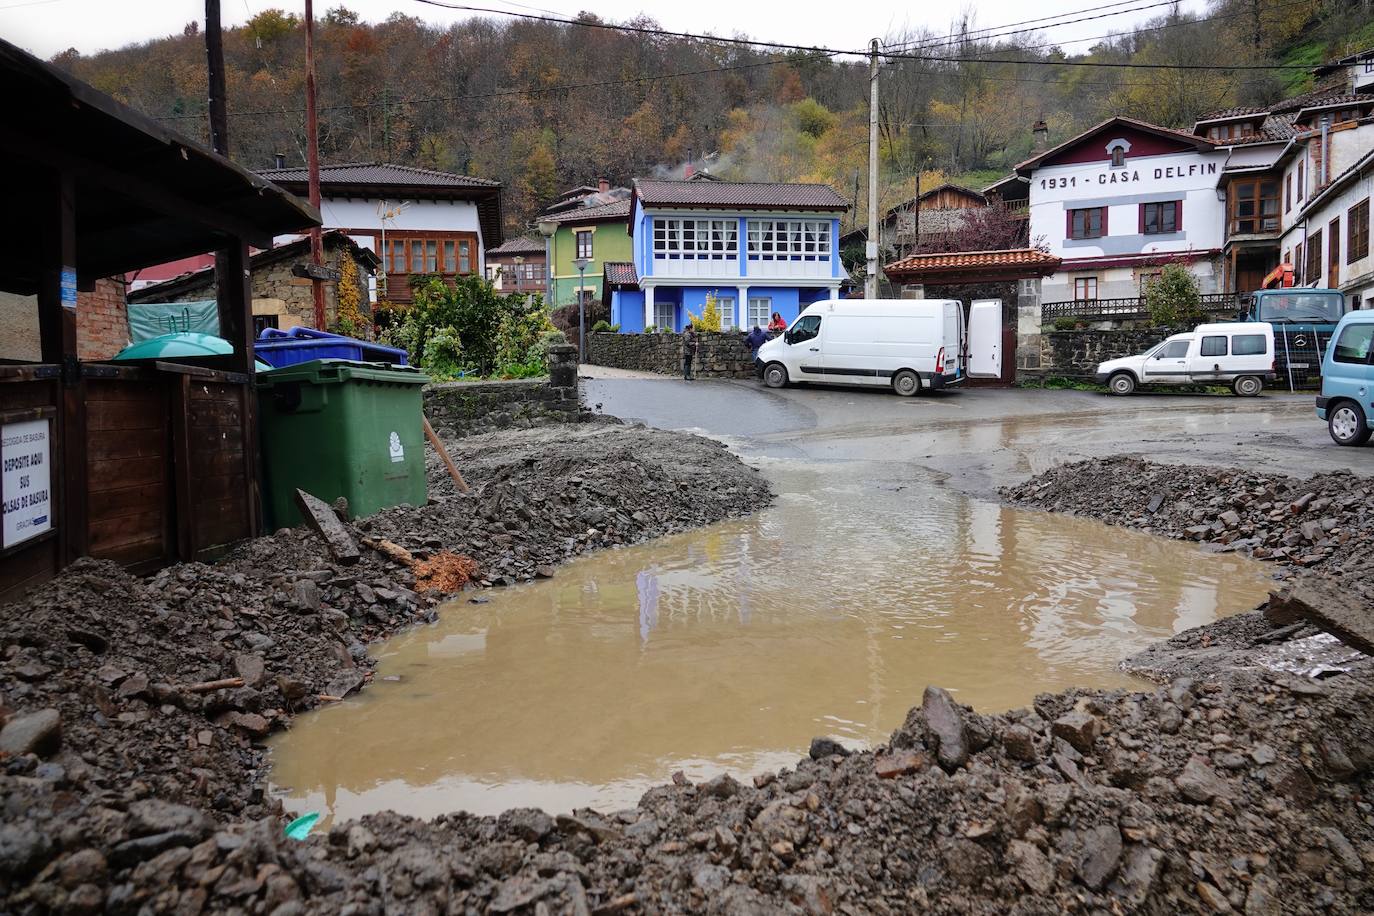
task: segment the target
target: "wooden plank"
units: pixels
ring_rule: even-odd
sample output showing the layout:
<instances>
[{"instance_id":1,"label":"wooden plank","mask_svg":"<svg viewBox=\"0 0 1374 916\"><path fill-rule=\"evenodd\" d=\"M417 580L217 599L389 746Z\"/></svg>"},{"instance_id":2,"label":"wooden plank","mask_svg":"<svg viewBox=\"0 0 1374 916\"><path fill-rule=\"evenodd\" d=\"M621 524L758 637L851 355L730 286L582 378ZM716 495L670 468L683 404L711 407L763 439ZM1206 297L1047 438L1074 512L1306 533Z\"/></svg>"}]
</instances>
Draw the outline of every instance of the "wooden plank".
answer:
<instances>
[{"instance_id":1,"label":"wooden plank","mask_svg":"<svg viewBox=\"0 0 1374 916\"><path fill-rule=\"evenodd\" d=\"M90 467L92 480L97 481L95 485L97 491L107 489L116 484L123 486L159 483L163 483L166 478L165 456L152 456L117 459L106 459L91 463Z\"/></svg>"},{"instance_id":2,"label":"wooden plank","mask_svg":"<svg viewBox=\"0 0 1374 916\"><path fill-rule=\"evenodd\" d=\"M227 499L241 495L244 480L241 472L197 478L196 483L197 491L202 502Z\"/></svg>"},{"instance_id":3,"label":"wooden plank","mask_svg":"<svg viewBox=\"0 0 1374 916\"><path fill-rule=\"evenodd\" d=\"M1358 582L1349 577L1336 581L1320 580L1310 576L1302 578L1290 589L1272 593L1264 615L1273 622L1283 624L1304 621L1310 622L1349 646L1366 655L1374 655L1374 586Z\"/></svg>"},{"instance_id":4,"label":"wooden plank","mask_svg":"<svg viewBox=\"0 0 1374 916\"><path fill-rule=\"evenodd\" d=\"M194 455L192 471L197 477L204 476L215 476L234 473L243 473L243 456L240 449Z\"/></svg>"},{"instance_id":5,"label":"wooden plank","mask_svg":"<svg viewBox=\"0 0 1374 916\"><path fill-rule=\"evenodd\" d=\"M105 556L108 550L124 545L152 540L162 545L162 514L160 509L110 519L92 520L89 524L91 556Z\"/></svg>"},{"instance_id":6,"label":"wooden plank","mask_svg":"<svg viewBox=\"0 0 1374 916\"><path fill-rule=\"evenodd\" d=\"M306 523L320 536L336 562L346 566L355 563L360 559L359 549L347 527L341 522L331 507L316 497L297 488L295 495L296 502Z\"/></svg>"},{"instance_id":7,"label":"wooden plank","mask_svg":"<svg viewBox=\"0 0 1374 916\"><path fill-rule=\"evenodd\" d=\"M195 486L196 470L193 466L193 456L188 435L188 415L191 392L191 378L184 375L170 379L169 411L172 458L176 553L181 560L189 561L194 558L198 545L196 518L198 511L195 500Z\"/></svg>"},{"instance_id":8,"label":"wooden plank","mask_svg":"<svg viewBox=\"0 0 1374 916\"><path fill-rule=\"evenodd\" d=\"M142 401L159 405L165 398L164 388L157 383L139 379L112 379L96 378L87 380L89 398L93 401Z\"/></svg>"},{"instance_id":9,"label":"wooden plank","mask_svg":"<svg viewBox=\"0 0 1374 916\"><path fill-rule=\"evenodd\" d=\"M158 409L152 409L152 405L136 400L96 400L88 402L87 415L88 429L92 431L120 430L129 431L160 431L166 426L166 417L159 403Z\"/></svg>"},{"instance_id":10,"label":"wooden plank","mask_svg":"<svg viewBox=\"0 0 1374 916\"><path fill-rule=\"evenodd\" d=\"M85 454L90 462L117 459L166 456L165 443L160 435L121 435L116 429L89 433Z\"/></svg>"},{"instance_id":11,"label":"wooden plank","mask_svg":"<svg viewBox=\"0 0 1374 916\"><path fill-rule=\"evenodd\" d=\"M158 534L143 540L108 546L99 553L91 555L115 562L127 568L137 568L146 569L150 566L157 568L167 564L162 535Z\"/></svg>"},{"instance_id":12,"label":"wooden plank","mask_svg":"<svg viewBox=\"0 0 1374 916\"><path fill-rule=\"evenodd\" d=\"M0 603L16 600L30 589L52 578L58 569L59 538L49 537L30 544L0 559Z\"/></svg>"},{"instance_id":13,"label":"wooden plank","mask_svg":"<svg viewBox=\"0 0 1374 916\"><path fill-rule=\"evenodd\" d=\"M92 489L89 499L89 509L92 519L101 519L118 517L133 512L149 511L150 507L156 507L161 513L164 494L164 487L160 483L146 485L113 487L106 489Z\"/></svg>"}]
</instances>

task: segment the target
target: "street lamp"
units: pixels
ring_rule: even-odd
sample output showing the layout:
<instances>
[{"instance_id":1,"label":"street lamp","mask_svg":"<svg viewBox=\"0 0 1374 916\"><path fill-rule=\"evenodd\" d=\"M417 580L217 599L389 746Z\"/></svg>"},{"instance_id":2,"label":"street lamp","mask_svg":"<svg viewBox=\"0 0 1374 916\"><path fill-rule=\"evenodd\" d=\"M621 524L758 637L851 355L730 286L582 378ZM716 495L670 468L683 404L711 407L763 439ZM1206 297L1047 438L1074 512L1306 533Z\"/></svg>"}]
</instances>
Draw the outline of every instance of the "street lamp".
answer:
<instances>
[{"instance_id":1,"label":"street lamp","mask_svg":"<svg viewBox=\"0 0 1374 916\"><path fill-rule=\"evenodd\" d=\"M580 257L573 260L573 264L579 271L579 286L577 291L579 310L579 363L585 363L585 270L591 260L587 258Z\"/></svg>"},{"instance_id":2,"label":"street lamp","mask_svg":"<svg viewBox=\"0 0 1374 916\"><path fill-rule=\"evenodd\" d=\"M515 267L515 290L519 292L523 284L522 267L524 260L524 256L516 255L513 259Z\"/></svg>"},{"instance_id":3,"label":"street lamp","mask_svg":"<svg viewBox=\"0 0 1374 916\"><path fill-rule=\"evenodd\" d=\"M546 304L548 308L554 308L557 304L554 298L553 275L555 262L554 255L553 240L558 224L551 220L540 220L537 224L538 231L546 240L546 280L545 284L546 292Z\"/></svg>"}]
</instances>

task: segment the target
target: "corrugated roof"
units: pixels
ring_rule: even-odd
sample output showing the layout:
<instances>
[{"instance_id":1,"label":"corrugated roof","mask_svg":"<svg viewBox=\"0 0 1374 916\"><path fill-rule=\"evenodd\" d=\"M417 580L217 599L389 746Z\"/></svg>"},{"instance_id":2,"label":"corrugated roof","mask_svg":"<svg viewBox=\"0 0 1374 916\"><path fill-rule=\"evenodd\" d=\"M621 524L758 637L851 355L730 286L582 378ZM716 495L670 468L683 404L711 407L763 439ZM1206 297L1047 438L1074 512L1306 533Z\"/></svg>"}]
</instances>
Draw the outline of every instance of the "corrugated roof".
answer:
<instances>
[{"instance_id":1,"label":"corrugated roof","mask_svg":"<svg viewBox=\"0 0 1374 916\"><path fill-rule=\"evenodd\" d=\"M629 216L631 203L629 200L620 200L594 207L581 207L540 217L540 221L545 221L557 223L579 223L618 219L624 220Z\"/></svg>"},{"instance_id":2,"label":"corrugated roof","mask_svg":"<svg viewBox=\"0 0 1374 916\"><path fill-rule=\"evenodd\" d=\"M637 196L645 206L682 206L712 208L727 208L844 211L850 206L830 186L822 184L779 183L636 179L634 185Z\"/></svg>"},{"instance_id":3,"label":"corrugated roof","mask_svg":"<svg viewBox=\"0 0 1374 916\"><path fill-rule=\"evenodd\" d=\"M604 283L621 286L633 286L638 284L638 279L633 262L604 262Z\"/></svg>"},{"instance_id":4,"label":"corrugated roof","mask_svg":"<svg viewBox=\"0 0 1374 916\"><path fill-rule=\"evenodd\" d=\"M925 254L906 257L884 267L884 272L888 274L931 274L965 272L972 270L987 270L991 272L1024 271L1027 276L1042 275L1054 272L1060 265L1061 259L1037 248Z\"/></svg>"},{"instance_id":5,"label":"corrugated roof","mask_svg":"<svg viewBox=\"0 0 1374 916\"><path fill-rule=\"evenodd\" d=\"M518 236L508 240L496 248L487 249L487 257L509 255L546 254L546 244L543 240L524 236Z\"/></svg>"},{"instance_id":6,"label":"corrugated roof","mask_svg":"<svg viewBox=\"0 0 1374 916\"><path fill-rule=\"evenodd\" d=\"M320 183L369 184L396 186L409 185L421 187L500 188L500 182L492 180L459 174L386 163L347 163L320 166ZM259 175L278 184L308 182L308 171L305 167L259 170Z\"/></svg>"}]
</instances>

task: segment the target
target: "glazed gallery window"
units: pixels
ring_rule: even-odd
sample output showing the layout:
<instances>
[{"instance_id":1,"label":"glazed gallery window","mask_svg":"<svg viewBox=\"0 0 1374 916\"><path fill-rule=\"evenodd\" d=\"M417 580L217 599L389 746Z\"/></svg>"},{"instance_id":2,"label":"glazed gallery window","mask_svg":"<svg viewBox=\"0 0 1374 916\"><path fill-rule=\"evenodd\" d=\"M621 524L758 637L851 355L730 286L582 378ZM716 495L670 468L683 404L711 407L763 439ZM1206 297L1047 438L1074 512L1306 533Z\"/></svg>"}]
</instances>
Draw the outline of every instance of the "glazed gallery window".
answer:
<instances>
[{"instance_id":1,"label":"glazed gallery window","mask_svg":"<svg viewBox=\"0 0 1374 916\"><path fill-rule=\"evenodd\" d=\"M593 259L593 233L589 230L575 232L576 248L576 257L580 259Z\"/></svg>"},{"instance_id":2,"label":"glazed gallery window","mask_svg":"<svg viewBox=\"0 0 1374 916\"><path fill-rule=\"evenodd\" d=\"M383 255L384 266L389 273L435 274L466 274L472 271L472 242L467 240L441 239L390 239L386 244Z\"/></svg>"},{"instance_id":3,"label":"glazed gallery window","mask_svg":"<svg viewBox=\"0 0 1374 916\"><path fill-rule=\"evenodd\" d=\"M1143 234L1161 234L1177 232L1181 227L1181 201L1169 201L1145 203L1141 204L1141 230Z\"/></svg>"},{"instance_id":4,"label":"glazed gallery window","mask_svg":"<svg viewBox=\"0 0 1374 916\"><path fill-rule=\"evenodd\" d=\"M1074 300L1096 300L1098 297L1098 281L1097 277L1079 277L1074 279Z\"/></svg>"},{"instance_id":5,"label":"glazed gallery window","mask_svg":"<svg viewBox=\"0 0 1374 916\"><path fill-rule=\"evenodd\" d=\"M678 219L655 218L654 222L653 239L654 256L658 258L694 260L719 260L738 258L738 220Z\"/></svg>"},{"instance_id":6,"label":"glazed gallery window","mask_svg":"<svg viewBox=\"0 0 1374 916\"><path fill-rule=\"evenodd\" d=\"M748 254L751 260L776 261L816 261L829 260L831 256L831 225L829 220L747 220Z\"/></svg>"},{"instance_id":7,"label":"glazed gallery window","mask_svg":"<svg viewBox=\"0 0 1374 916\"><path fill-rule=\"evenodd\" d=\"M1068 210L1068 238L1073 239L1089 239L1103 237L1106 233L1107 220L1105 207Z\"/></svg>"},{"instance_id":8,"label":"glazed gallery window","mask_svg":"<svg viewBox=\"0 0 1374 916\"><path fill-rule=\"evenodd\" d=\"M1368 256L1369 252L1370 224L1370 199L1366 198L1349 209L1347 213L1347 263L1353 263Z\"/></svg>"},{"instance_id":9,"label":"glazed gallery window","mask_svg":"<svg viewBox=\"0 0 1374 916\"><path fill-rule=\"evenodd\" d=\"M1261 233L1277 231L1279 227L1279 183L1275 180L1234 181L1231 186L1230 201L1231 212L1230 233L1235 234ZM1301 178L1298 183L1301 189Z\"/></svg>"}]
</instances>

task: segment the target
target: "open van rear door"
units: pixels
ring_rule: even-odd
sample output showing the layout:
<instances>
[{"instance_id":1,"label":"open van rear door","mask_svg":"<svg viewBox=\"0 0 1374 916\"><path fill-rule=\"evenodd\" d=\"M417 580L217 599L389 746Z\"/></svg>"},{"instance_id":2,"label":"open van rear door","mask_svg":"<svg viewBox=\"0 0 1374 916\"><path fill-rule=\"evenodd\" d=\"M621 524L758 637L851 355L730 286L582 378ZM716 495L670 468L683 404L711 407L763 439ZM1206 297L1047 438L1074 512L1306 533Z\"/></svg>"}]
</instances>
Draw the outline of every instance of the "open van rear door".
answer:
<instances>
[{"instance_id":1,"label":"open van rear door","mask_svg":"<svg viewBox=\"0 0 1374 916\"><path fill-rule=\"evenodd\" d=\"M1002 300L988 300L976 300L971 303L966 346L968 357L968 376L975 378L1000 378L1002 373L1003 348L1002 331Z\"/></svg>"}]
</instances>

